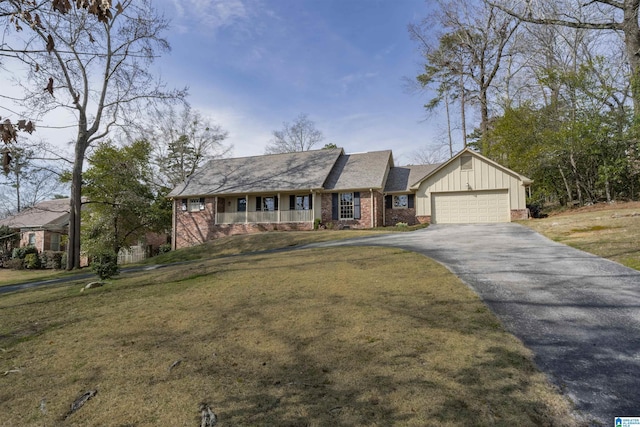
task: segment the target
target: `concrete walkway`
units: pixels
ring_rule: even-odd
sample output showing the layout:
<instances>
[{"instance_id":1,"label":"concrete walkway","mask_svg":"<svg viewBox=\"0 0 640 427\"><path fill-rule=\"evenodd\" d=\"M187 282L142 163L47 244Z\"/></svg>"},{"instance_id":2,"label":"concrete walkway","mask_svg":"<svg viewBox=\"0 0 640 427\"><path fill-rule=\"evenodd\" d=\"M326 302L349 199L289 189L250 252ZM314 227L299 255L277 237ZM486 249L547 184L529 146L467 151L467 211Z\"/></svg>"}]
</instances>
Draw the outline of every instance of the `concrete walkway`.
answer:
<instances>
[{"instance_id":1,"label":"concrete walkway","mask_svg":"<svg viewBox=\"0 0 640 427\"><path fill-rule=\"evenodd\" d=\"M612 425L615 416L640 416L640 272L552 241L525 227L515 224L487 224L483 225L437 225L418 231L309 245L315 247L350 245L394 246L423 254L443 264L479 294L507 328L534 352L537 365L572 400L583 417L592 424Z\"/></svg>"}]
</instances>

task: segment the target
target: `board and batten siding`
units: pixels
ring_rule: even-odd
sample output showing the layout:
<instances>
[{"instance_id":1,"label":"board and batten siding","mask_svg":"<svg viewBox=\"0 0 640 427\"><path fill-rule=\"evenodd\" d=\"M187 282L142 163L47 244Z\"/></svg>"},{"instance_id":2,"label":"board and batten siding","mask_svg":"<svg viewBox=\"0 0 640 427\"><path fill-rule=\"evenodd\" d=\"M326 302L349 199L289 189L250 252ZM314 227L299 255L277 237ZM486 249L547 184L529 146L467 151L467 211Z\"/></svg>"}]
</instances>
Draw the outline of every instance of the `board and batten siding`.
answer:
<instances>
[{"instance_id":1,"label":"board and batten siding","mask_svg":"<svg viewBox=\"0 0 640 427\"><path fill-rule=\"evenodd\" d=\"M526 209L526 196L525 187L519 177L495 166L472 154L472 169L462 171L460 158L455 159L421 183L416 194L416 216L431 216L431 197L432 193L446 193L464 191L501 190L500 189L508 190L510 209Z\"/></svg>"}]
</instances>

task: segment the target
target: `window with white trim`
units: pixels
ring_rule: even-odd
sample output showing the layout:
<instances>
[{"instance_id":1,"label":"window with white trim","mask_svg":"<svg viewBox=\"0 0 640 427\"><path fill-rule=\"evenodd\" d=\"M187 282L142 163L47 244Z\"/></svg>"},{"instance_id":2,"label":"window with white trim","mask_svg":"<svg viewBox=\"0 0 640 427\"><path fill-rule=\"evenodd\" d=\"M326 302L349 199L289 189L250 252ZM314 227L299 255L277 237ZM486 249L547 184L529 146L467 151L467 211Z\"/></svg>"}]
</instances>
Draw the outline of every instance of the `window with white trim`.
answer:
<instances>
[{"instance_id":1,"label":"window with white trim","mask_svg":"<svg viewBox=\"0 0 640 427\"><path fill-rule=\"evenodd\" d=\"M353 193L339 193L339 219L354 219L354 198Z\"/></svg>"},{"instance_id":2,"label":"window with white trim","mask_svg":"<svg viewBox=\"0 0 640 427\"><path fill-rule=\"evenodd\" d=\"M276 210L276 206L275 197L271 196L267 197L263 197L262 200L262 210L265 211L274 211Z\"/></svg>"},{"instance_id":3,"label":"window with white trim","mask_svg":"<svg viewBox=\"0 0 640 427\"><path fill-rule=\"evenodd\" d=\"M247 208L247 199L244 197L237 199L237 212L246 212Z\"/></svg>"},{"instance_id":4,"label":"window with white trim","mask_svg":"<svg viewBox=\"0 0 640 427\"><path fill-rule=\"evenodd\" d=\"M190 198L188 204L188 208L189 212L197 212L203 210L204 210L205 207L204 198Z\"/></svg>"},{"instance_id":5,"label":"window with white trim","mask_svg":"<svg viewBox=\"0 0 640 427\"><path fill-rule=\"evenodd\" d=\"M36 237L35 233L29 233L28 236L28 245L31 246L35 246L36 242Z\"/></svg>"},{"instance_id":6,"label":"window with white trim","mask_svg":"<svg viewBox=\"0 0 640 427\"><path fill-rule=\"evenodd\" d=\"M295 196L295 210L309 210L310 208L310 195L305 195L301 196Z\"/></svg>"},{"instance_id":7,"label":"window with white trim","mask_svg":"<svg viewBox=\"0 0 640 427\"><path fill-rule=\"evenodd\" d=\"M392 207L395 209L403 209L408 207L408 195L393 195L393 203Z\"/></svg>"}]
</instances>

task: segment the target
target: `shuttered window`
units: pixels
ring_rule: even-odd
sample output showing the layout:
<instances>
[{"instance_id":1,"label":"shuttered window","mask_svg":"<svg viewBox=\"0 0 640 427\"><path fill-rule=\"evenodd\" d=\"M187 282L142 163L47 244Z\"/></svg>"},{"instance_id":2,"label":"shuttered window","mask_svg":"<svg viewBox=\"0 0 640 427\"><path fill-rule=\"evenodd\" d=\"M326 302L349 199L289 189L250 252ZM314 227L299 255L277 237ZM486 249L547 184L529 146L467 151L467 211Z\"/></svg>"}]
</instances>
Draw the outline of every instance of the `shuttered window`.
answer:
<instances>
[{"instance_id":1,"label":"shuttered window","mask_svg":"<svg viewBox=\"0 0 640 427\"><path fill-rule=\"evenodd\" d=\"M312 209L312 195L289 195L289 210L308 210Z\"/></svg>"},{"instance_id":2,"label":"shuttered window","mask_svg":"<svg viewBox=\"0 0 640 427\"><path fill-rule=\"evenodd\" d=\"M278 196L272 196L262 197L258 196L256 199L256 211L278 211Z\"/></svg>"},{"instance_id":3,"label":"shuttered window","mask_svg":"<svg viewBox=\"0 0 640 427\"><path fill-rule=\"evenodd\" d=\"M360 192L350 192L348 193L332 193L332 199L333 203L332 210L334 220L343 220L360 219L361 215L360 196Z\"/></svg>"},{"instance_id":4,"label":"shuttered window","mask_svg":"<svg viewBox=\"0 0 640 427\"><path fill-rule=\"evenodd\" d=\"M415 207L415 194L409 194L405 195L385 195L385 209L400 209L409 208L411 209Z\"/></svg>"}]
</instances>

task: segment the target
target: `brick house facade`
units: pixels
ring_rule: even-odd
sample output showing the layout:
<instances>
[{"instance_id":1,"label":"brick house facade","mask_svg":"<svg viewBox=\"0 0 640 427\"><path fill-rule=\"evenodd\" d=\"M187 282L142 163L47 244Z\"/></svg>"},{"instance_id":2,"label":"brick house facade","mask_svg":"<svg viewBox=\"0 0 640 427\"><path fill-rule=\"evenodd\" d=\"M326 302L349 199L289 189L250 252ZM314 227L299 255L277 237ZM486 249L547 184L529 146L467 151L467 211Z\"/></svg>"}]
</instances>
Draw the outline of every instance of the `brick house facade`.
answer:
<instances>
[{"instance_id":1,"label":"brick house facade","mask_svg":"<svg viewBox=\"0 0 640 427\"><path fill-rule=\"evenodd\" d=\"M212 160L168 195L173 201L173 248L187 247L225 236L279 230L312 230L317 225L333 229L351 228L358 229L391 226L401 223L411 225L429 223L434 219L431 209L436 209L438 222L444 222L448 219L446 207L464 198L471 200L472 205L477 196L494 204L489 208L499 212L498 221L529 217L524 201L524 189L531 181L467 149L443 164L394 167L391 150L366 153L346 154L339 148L333 149L240 158ZM468 171L467 157L472 157L477 170ZM486 179L486 169L494 175ZM466 188L460 187L462 181L466 182ZM470 182L478 188L473 191ZM495 175L503 181L497 183Z\"/></svg>"}]
</instances>

